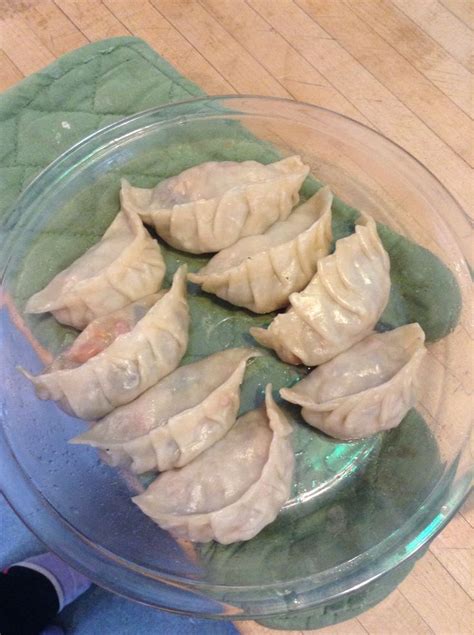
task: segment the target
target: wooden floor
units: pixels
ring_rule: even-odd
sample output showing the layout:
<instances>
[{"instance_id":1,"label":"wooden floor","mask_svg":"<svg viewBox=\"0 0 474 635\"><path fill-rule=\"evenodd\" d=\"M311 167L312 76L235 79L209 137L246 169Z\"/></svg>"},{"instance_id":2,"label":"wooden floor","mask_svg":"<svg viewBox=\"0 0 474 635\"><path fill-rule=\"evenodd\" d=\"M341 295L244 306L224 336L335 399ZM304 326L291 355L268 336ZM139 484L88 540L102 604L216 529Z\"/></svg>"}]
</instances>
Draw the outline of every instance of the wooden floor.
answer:
<instances>
[{"instance_id":1,"label":"wooden floor","mask_svg":"<svg viewBox=\"0 0 474 635\"><path fill-rule=\"evenodd\" d=\"M403 146L431 170L458 200L464 210L446 220L459 240L468 259L473 263L472 222L474 210L473 82L474 61L473 52L474 0L103 0L0 0L0 90L6 89L68 51L98 39L126 34L138 35L183 73L211 94L250 93L297 98L338 111L371 126ZM473 597L474 500L472 496L409 576L387 600L356 619L317 632L322 635L396 634L409 635L431 633L464 635L473 633ZM251 622L239 625L244 634L270 633Z\"/></svg>"}]
</instances>

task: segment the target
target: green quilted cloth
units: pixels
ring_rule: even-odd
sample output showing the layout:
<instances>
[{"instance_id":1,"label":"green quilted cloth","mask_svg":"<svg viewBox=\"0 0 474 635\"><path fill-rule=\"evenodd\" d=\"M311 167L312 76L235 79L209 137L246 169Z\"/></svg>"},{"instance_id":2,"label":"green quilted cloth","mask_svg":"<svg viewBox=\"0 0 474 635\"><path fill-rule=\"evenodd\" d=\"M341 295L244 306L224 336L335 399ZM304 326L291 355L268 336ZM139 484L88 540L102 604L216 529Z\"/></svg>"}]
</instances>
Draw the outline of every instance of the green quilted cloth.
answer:
<instances>
[{"instance_id":1,"label":"green quilted cloth","mask_svg":"<svg viewBox=\"0 0 474 635\"><path fill-rule=\"evenodd\" d=\"M203 95L201 89L179 74L140 39L125 37L95 43L66 55L39 73L30 77L0 97L0 223L4 232L13 228L13 217L9 213L22 190L41 170L72 145L101 127L148 108ZM422 418L413 410L400 428L374 441L369 450L374 454L363 479L330 503L301 518L283 519L266 528L259 536L246 544L224 547L212 543L198 550L217 583L232 584L245 582L234 578L241 564L247 572L254 562L254 585L289 574L298 577L331 560L332 536L339 531L345 557L354 557L359 547L374 539L372 519L377 518L381 535L386 529L383 524L408 518L421 502L439 473L437 450ZM389 304L378 326L381 330L418 320L431 341L444 336L457 324L460 306L459 290L452 274L434 255L383 226L378 228L391 260L392 293ZM228 345L248 344L248 328L252 323L269 323L271 316L254 316L192 291L190 301L193 322L187 361ZM341 444L320 436L306 426L298 426L295 436L295 454L310 457L311 461L297 461L297 482L317 478L319 466L326 462L326 472L345 462L345 453L357 452L358 444ZM302 371L287 366L268 355L252 365L243 389L242 403L250 403L257 390L261 392L262 377L273 382L275 388L293 383ZM295 628L313 627L342 619L370 605L391 589L389 580L371 596L370 586L360 599L315 612L313 621L305 615ZM57 267L59 257L71 260L69 248L82 252L99 238L102 231L91 222L87 226L98 235L88 234L86 242L58 249L56 256L47 246L48 236L36 249L47 260L51 251L51 267ZM46 316L29 318L28 322L40 341L51 344L53 335L63 339L68 333ZM340 201L334 201L334 233L338 237L351 232L357 212ZM30 265L27 275L19 276L15 295L20 309L25 298L39 288L38 280L32 280L31 272L37 270ZM273 160L272 151L239 128L239 132L253 158L261 155L263 160ZM164 247L169 275L186 256ZM117 182L113 181L105 212L112 218L117 209ZM138 185L153 185L158 176L138 171L134 183ZM344 541L344 522L360 527L360 534ZM47 264L37 274L45 283L51 276ZM191 164L209 160L209 156L189 157ZM306 186L307 195L321 184L314 181ZM203 335L207 323L215 327L210 336ZM202 261L190 258L188 264L194 268ZM273 626L290 628L292 624L275 622ZM392 493L395 486L400 495L395 501ZM360 445L361 453L367 451L364 440ZM319 544L314 543L315 531L319 537ZM422 464L427 468L412 472Z\"/></svg>"},{"instance_id":2,"label":"green quilted cloth","mask_svg":"<svg viewBox=\"0 0 474 635\"><path fill-rule=\"evenodd\" d=\"M201 89L181 75L142 41L132 37L120 37L91 44L64 56L42 71L29 77L2 95L0 101L0 220L4 219L11 205L31 179L68 148L94 131L124 117L152 107L204 95Z\"/></svg>"}]
</instances>

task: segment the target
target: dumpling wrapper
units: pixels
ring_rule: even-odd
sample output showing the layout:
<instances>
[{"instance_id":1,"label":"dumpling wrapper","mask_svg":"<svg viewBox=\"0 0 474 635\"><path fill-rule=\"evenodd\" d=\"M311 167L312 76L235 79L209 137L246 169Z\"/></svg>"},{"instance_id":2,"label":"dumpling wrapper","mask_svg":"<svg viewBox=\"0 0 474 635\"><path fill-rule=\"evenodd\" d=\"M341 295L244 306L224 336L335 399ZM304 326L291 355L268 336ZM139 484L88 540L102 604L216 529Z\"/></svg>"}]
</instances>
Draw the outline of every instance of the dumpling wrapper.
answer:
<instances>
[{"instance_id":1,"label":"dumpling wrapper","mask_svg":"<svg viewBox=\"0 0 474 635\"><path fill-rule=\"evenodd\" d=\"M185 465L225 435L235 422L240 404L240 386L244 377L247 362L250 358L262 355L256 349L236 348L216 353L197 362L180 367L134 401L115 410L85 433L73 439L72 443L88 444L106 451L108 462L113 465L127 465L133 472L138 474L155 469L162 471Z\"/></svg>"},{"instance_id":2,"label":"dumpling wrapper","mask_svg":"<svg viewBox=\"0 0 474 635\"><path fill-rule=\"evenodd\" d=\"M287 363L316 366L331 359L368 335L373 329L388 302L391 284L390 277L390 259L379 238L374 220L364 215L355 229L355 233L336 242L335 252L319 261L317 273L303 291L290 296L290 307L286 312L275 317L267 330L256 327L250 329L251 334L261 345L274 349L279 357Z\"/></svg>"},{"instance_id":3,"label":"dumpling wrapper","mask_svg":"<svg viewBox=\"0 0 474 635\"><path fill-rule=\"evenodd\" d=\"M397 426L416 402L416 380L420 364L426 352L424 344L425 336L422 329L416 322L387 332L370 335L354 346L316 369L292 388L282 388L279 393L285 400L302 406L302 417L311 425L336 438L346 440L362 438Z\"/></svg>"},{"instance_id":4,"label":"dumpling wrapper","mask_svg":"<svg viewBox=\"0 0 474 635\"><path fill-rule=\"evenodd\" d=\"M63 410L74 416L88 420L102 417L117 407L131 401L177 367L187 348L189 323L190 319L186 294L186 267L182 266L175 274L171 289L156 302L130 332L119 336L106 349L75 368L47 372L36 377L25 371L21 371L34 384L38 398L56 400Z\"/></svg>"},{"instance_id":5,"label":"dumpling wrapper","mask_svg":"<svg viewBox=\"0 0 474 635\"><path fill-rule=\"evenodd\" d=\"M201 285L203 290L214 294L235 305L245 307L256 313L267 313L287 305L290 294L302 290L309 282L317 270L317 262L328 254L332 245L331 208L333 196L326 186L291 213L288 219L276 223L260 235L241 238L238 242L215 255L199 272L188 274L188 280Z\"/></svg>"},{"instance_id":6,"label":"dumpling wrapper","mask_svg":"<svg viewBox=\"0 0 474 635\"><path fill-rule=\"evenodd\" d=\"M292 429L285 416L275 403L271 394L271 385L266 385L265 408L254 410L241 417L224 438L183 468L166 472L158 477L144 493L132 499L142 511L164 529L168 530L176 537L199 542L214 540L224 544L251 539L276 518L279 511L290 496L294 463L291 435Z\"/></svg>"},{"instance_id":7,"label":"dumpling wrapper","mask_svg":"<svg viewBox=\"0 0 474 635\"><path fill-rule=\"evenodd\" d=\"M68 267L53 278L47 286L29 299L25 307L25 312L34 314L51 312L58 321L82 330L93 320L121 308L133 301L154 293L160 289L165 273L165 265L159 244L151 237L137 214L132 211L120 211L99 242L88 250Z\"/></svg>"},{"instance_id":8,"label":"dumpling wrapper","mask_svg":"<svg viewBox=\"0 0 474 635\"><path fill-rule=\"evenodd\" d=\"M146 296L129 304L124 307L92 321L77 337L69 348L58 356L47 368L47 372L69 368L74 368L103 351L120 335L130 332L133 328L144 316L151 307L165 294L167 290L163 290L157 293Z\"/></svg>"},{"instance_id":9,"label":"dumpling wrapper","mask_svg":"<svg viewBox=\"0 0 474 635\"><path fill-rule=\"evenodd\" d=\"M121 199L122 207L140 215L143 221L153 226L158 234L169 244L178 249L195 254L215 252L234 244L240 237L262 233L275 222L286 219L299 198L299 190L310 169L296 155L268 165L252 161L235 162L229 161L204 163L185 170L181 174L167 179L151 189L133 187L126 180L122 181Z\"/></svg>"}]
</instances>

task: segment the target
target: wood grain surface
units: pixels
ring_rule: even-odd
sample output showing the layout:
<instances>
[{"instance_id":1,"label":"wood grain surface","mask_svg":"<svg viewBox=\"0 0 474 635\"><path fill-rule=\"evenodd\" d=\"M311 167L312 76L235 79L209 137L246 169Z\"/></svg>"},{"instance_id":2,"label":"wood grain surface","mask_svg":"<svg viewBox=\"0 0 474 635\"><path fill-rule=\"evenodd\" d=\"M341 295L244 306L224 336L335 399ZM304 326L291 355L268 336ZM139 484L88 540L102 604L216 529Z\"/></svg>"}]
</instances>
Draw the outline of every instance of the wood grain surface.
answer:
<instances>
[{"instance_id":1,"label":"wood grain surface","mask_svg":"<svg viewBox=\"0 0 474 635\"><path fill-rule=\"evenodd\" d=\"M0 0L0 90L5 90L72 49L102 38L131 34L142 38L181 72L211 94L248 93L287 97L310 102L345 114L376 129L404 147L432 171L460 203L460 212L447 220L469 261L473 262L474 179L473 108L473 52L474 0L102 0ZM386 600L357 618L316 632L321 635L415 635L427 633L465 635L473 633L473 604L474 496L470 497L448 527L433 541L428 552L415 566L413 571ZM246 635L261 635L272 632L252 622L239 623L239 629Z\"/></svg>"}]
</instances>

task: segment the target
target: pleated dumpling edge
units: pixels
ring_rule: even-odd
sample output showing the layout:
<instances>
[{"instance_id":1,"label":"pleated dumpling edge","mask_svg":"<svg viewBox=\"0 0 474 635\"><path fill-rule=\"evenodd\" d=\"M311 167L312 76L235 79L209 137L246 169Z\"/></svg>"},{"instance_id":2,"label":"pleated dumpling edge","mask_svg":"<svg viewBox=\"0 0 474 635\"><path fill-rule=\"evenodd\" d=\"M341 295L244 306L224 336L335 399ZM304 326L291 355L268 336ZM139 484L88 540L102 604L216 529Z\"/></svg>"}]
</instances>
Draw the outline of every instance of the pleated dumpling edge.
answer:
<instances>
[{"instance_id":1,"label":"pleated dumpling edge","mask_svg":"<svg viewBox=\"0 0 474 635\"><path fill-rule=\"evenodd\" d=\"M333 197L328 187L324 187L293 211L288 218L273 225L264 234L241 238L238 242L215 255L205 267L196 273L189 273L188 280L201 285L204 291L212 293L234 305L244 307L256 313L267 313L286 306L290 295L303 289L315 274L319 260L328 255L332 245L332 223L331 206Z\"/></svg>"},{"instance_id":2,"label":"pleated dumpling edge","mask_svg":"<svg viewBox=\"0 0 474 635\"><path fill-rule=\"evenodd\" d=\"M397 426L416 402L418 370L427 350L424 345L425 335L418 323L412 323L384 333L373 333L336 357L317 368L294 387L281 389L280 394L283 399L302 406L302 417L307 423L333 437L344 440L363 438Z\"/></svg>"},{"instance_id":3,"label":"pleated dumpling edge","mask_svg":"<svg viewBox=\"0 0 474 635\"><path fill-rule=\"evenodd\" d=\"M194 166L173 177L166 179L153 188L137 188L122 179L121 198L122 207L140 215L145 222L153 226L160 237L173 247L189 253L214 253L231 245L244 236L259 234L278 221L286 219L299 199L299 190L310 169L302 162L299 156L292 156L267 165L252 161L234 162L230 161L208 162Z\"/></svg>"},{"instance_id":4,"label":"pleated dumpling edge","mask_svg":"<svg viewBox=\"0 0 474 635\"><path fill-rule=\"evenodd\" d=\"M381 242L374 219L363 214L357 224L354 233L337 241L334 253L319 260L317 272L305 289L290 296L290 307L286 312L275 316L268 329L256 327L250 328L250 333L261 345L274 349L280 358L287 363L314 366L324 363L362 339L371 332L387 304L391 289L390 270L390 259Z\"/></svg>"},{"instance_id":5,"label":"pleated dumpling edge","mask_svg":"<svg viewBox=\"0 0 474 635\"><path fill-rule=\"evenodd\" d=\"M121 210L117 215L100 240L64 270L56 275L44 288L33 295L26 304L25 313L40 313L51 312L58 321L81 330L87 326L92 320L119 309L133 301L154 293L160 289L165 273L165 264L158 242L151 237L137 214L132 211Z\"/></svg>"}]
</instances>

